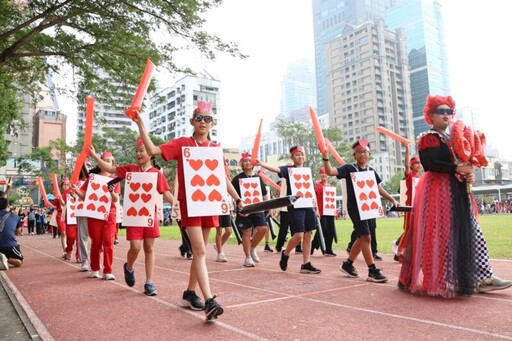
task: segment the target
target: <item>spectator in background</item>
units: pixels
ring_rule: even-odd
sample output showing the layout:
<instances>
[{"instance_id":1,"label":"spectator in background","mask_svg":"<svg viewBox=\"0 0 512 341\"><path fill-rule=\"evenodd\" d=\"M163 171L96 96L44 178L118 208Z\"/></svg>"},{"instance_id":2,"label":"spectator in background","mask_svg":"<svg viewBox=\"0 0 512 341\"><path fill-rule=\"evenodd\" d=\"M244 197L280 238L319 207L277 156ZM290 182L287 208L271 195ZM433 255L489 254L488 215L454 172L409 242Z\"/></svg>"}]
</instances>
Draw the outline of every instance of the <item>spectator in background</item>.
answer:
<instances>
[{"instance_id":1,"label":"spectator in background","mask_svg":"<svg viewBox=\"0 0 512 341\"><path fill-rule=\"evenodd\" d=\"M10 267L20 267L23 262L23 256L20 247L15 236L21 234L21 228L19 223L20 217L11 212L11 206L7 198L3 197L0 197L0 270L6 270Z\"/></svg>"}]
</instances>

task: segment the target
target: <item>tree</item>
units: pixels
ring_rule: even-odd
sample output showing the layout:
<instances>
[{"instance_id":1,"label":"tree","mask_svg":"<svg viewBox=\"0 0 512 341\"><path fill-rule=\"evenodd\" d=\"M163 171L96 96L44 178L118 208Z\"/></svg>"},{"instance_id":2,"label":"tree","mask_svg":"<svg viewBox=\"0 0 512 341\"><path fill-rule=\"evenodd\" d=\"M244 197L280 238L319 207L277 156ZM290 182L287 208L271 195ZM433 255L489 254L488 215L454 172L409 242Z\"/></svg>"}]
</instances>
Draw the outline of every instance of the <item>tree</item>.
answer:
<instances>
[{"instance_id":1,"label":"tree","mask_svg":"<svg viewBox=\"0 0 512 341\"><path fill-rule=\"evenodd\" d=\"M10 125L20 119L20 93L37 94L48 73L63 75L68 72L75 83L75 87L59 88L55 90L69 93L69 89L81 89L83 94L93 94L102 101L109 98L114 86L117 93L134 94L130 91L120 91L119 87L132 90L138 83L147 58L172 73L193 71L175 64L174 57L177 50L194 49L211 59L215 59L217 52L225 52L237 57L245 58L235 42L225 43L218 37L201 30L204 20L201 15L210 9L221 4L221 0L148 0L144 1L128 0L38 0L15 1L1 0L0 8L0 133L5 133ZM0 139L0 167L7 160L5 141ZM99 70L104 71L112 81L100 77Z\"/></svg>"},{"instance_id":2,"label":"tree","mask_svg":"<svg viewBox=\"0 0 512 341\"><path fill-rule=\"evenodd\" d=\"M397 172L390 180L385 183L383 183L383 186L388 193L392 195L395 194L400 193L400 181L404 179L404 173L400 172Z\"/></svg>"}]
</instances>

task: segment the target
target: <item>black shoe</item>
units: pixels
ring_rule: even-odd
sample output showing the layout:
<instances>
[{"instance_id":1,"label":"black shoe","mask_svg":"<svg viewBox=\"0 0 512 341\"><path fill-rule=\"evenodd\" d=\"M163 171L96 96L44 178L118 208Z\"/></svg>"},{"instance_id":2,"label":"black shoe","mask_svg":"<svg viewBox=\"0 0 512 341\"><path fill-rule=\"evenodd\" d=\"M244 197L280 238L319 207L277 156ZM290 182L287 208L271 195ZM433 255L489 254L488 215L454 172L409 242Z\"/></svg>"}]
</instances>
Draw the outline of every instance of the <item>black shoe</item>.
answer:
<instances>
[{"instance_id":1,"label":"black shoe","mask_svg":"<svg viewBox=\"0 0 512 341\"><path fill-rule=\"evenodd\" d=\"M357 271L353 265L347 261L344 261L340 267L340 271L345 272L348 276L349 277L354 278L359 277Z\"/></svg>"},{"instance_id":2,"label":"black shoe","mask_svg":"<svg viewBox=\"0 0 512 341\"><path fill-rule=\"evenodd\" d=\"M281 253L281 258L279 264L280 267L282 271L286 271L287 267L287 265L289 257L285 255L284 250Z\"/></svg>"},{"instance_id":3,"label":"black shoe","mask_svg":"<svg viewBox=\"0 0 512 341\"><path fill-rule=\"evenodd\" d=\"M310 263L312 262L307 262L309 263L303 264L302 263L301 268L300 273L307 274L317 274L321 272L321 270L315 267Z\"/></svg>"},{"instance_id":4,"label":"black shoe","mask_svg":"<svg viewBox=\"0 0 512 341\"><path fill-rule=\"evenodd\" d=\"M191 252L187 252L186 254L186 258L190 260L192 259L192 253Z\"/></svg>"},{"instance_id":5,"label":"black shoe","mask_svg":"<svg viewBox=\"0 0 512 341\"><path fill-rule=\"evenodd\" d=\"M116 239L114 242L114 245L118 245L119 244L119 240Z\"/></svg>"},{"instance_id":6,"label":"black shoe","mask_svg":"<svg viewBox=\"0 0 512 341\"><path fill-rule=\"evenodd\" d=\"M302 254L302 252L303 252L301 247L296 247L295 249L295 253L298 254Z\"/></svg>"},{"instance_id":7,"label":"black shoe","mask_svg":"<svg viewBox=\"0 0 512 341\"><path fill-rule=\"evenodd\" d=\"M374 261L375 260L377 260L380 261L384 259L377 253L373 254Z\"/></svg>"},{"instance_id":8,"label":"black shoe","mask_svg":"<svg viewBox=\"0 0 512 341\"><path fill-rule=\"evenodd\" d=\"M274 250L271 248L270 247L268 244L266 244L264 250L264 252L267 252L272 253Z\"/></svg>"},{"instance_id":9,"label":"black shoe","mask_svg":"<svg viewBox=\"0 0 512 341\"><path fill-rule=\"evenodd\" d=\"M282 251L282 247L281 246L277 246L277 244L275 248L276 252L277 252L281 253Z\"/></svg>"},{"instance_id":10,"label":"black shoe","mask_svg":"<svg viewBox=\"0 0 512 341\"><path fill-rule=\"evenodd\" d=\"M153 283L146 283L144 286L144 294L147 296L156 296L157 294L156 288L155 287Z\"/></svg>"},{"instance_id":11,"label":"black shoe","mask_svg":"<svg viewBox=\"0 0 512 341\"><path fill-rule=\"evenodd\" d=\"M135 284L135 279L134 270L133 270L130 272L127 268L127 263L124 263L123 267L124 271L124 278L126 283L129 287L133 287Z\"/></svg>"},{"instance_id":12,"label":"black shoe","mask_svg":"<svg viewBox=\"0 0 512 341\"><path fill-rule=\"evenodd\" d=\"M197 310L197 311L205 309L205 305L201 302L200 298L196 295L195 291L193 291L187 290L183 292L182 300L181 302L184 307L188 307L192 309L193 310Z\"/></svg>"},{"instance_id":13,"label":"black shoe","mask_svg":"<svg viewBox=\"0 0 512 341\"><path fill-rule=\"evenodd\" d=\"M383 283L388 281L388 278L381 274L380 269L375 268L373 269L369 269L367 280L368 281L378 283Z\"/></svg>"},{"instance_id":14,"label":"black shoe","mask_svg":"<svg viewBox=\"0 0 512 341\"><path fill-rule=\"evenodd\" d=\"M329 257L335 257L338 255L336 254L331 251L332 252L326 252L325 251L324 256Z\"/></svg>"},{"instance_id":15,"label":"black shoe","mask_svg":"<svg viewBox=\"0 0 512 341\"><path fill-rule=\"evenodd\" d=\"M215 318L215 319L223 313L223 309L220 304L218 304L215 300L216 295L211 298L206 300L205 304L205 308L204 308L206 316L206 321L209 321Z\"/></svg>"},{"instance_id":16,"label":"black shoe","mask_svg":"<svg viewBox=\"0 0 512 341\"><path fill-rule=\"evenodd\" d=\"M393 258L395 260L393 261L399 262L400 262L400 261L399 257L396 253Z\"/></svg>"},{"instance_id":17,"label":"black shoe","mask_svg":"<svg viewBox=\"0 0 512 341\"><path fill-rule=\"evenodd\" d=\"M183 245L180 245L179 248L179 252L180 250L181 257L185 257L186 253L187 253L184 249Z\"/></svg>"}]
</instances>

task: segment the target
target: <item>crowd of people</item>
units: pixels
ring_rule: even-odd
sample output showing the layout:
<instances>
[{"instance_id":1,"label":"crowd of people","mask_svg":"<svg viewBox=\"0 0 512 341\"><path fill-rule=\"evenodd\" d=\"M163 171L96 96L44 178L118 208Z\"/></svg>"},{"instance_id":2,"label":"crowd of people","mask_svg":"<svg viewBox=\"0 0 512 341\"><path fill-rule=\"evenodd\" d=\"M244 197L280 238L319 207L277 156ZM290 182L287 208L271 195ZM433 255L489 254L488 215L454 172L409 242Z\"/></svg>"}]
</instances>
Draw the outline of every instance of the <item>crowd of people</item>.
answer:
<instances>
[{"instance_id":1,"label":"crowd of people","mask_svg":"<svg viewBox=\"0 0 512 341\"><path fill-rule=\"evenodd\" d=\"M364 138L354 142L351 148L355 163L336 167L331 165L328 150L323 151L323 163L317 184L313 183L311 169L305 166L306 154L302 146L293 146L290 150L291 163L278 167L265 163L245 152L240 159L241 172L232 179L224 171L220 180L214 171L216 165L225 163L220 146L210 140L210 131L215 122L211 104L199 102L189 121L195 130L192 136L179 138L157 145L152 142L139 115L134 118L140 134L136 142L135 164L116 165L114 156L109 151L98 155L92 145L87 151L98 166L82 173L78 184L63 178L60 184L61 196L57 197L50 208L19 210L14 215L6 198L0 198L0 223L3 233L0 243L3 268L21 265L23 258L15 237L26 223L29 235L56 231L55 237L60 234L64 260L71 259L73 247L77 243L75 256L90 277L113 281L114 243L119 222L117 217L120 188L118 180L128 178L134 173L156 173L156 191L173 207L179 207L178 225L183 236L180 255L191 260L188 284L182 294L182 305L194 310L204 310L207 320L214 320L225 311L217 301L210 284L206 260L207 245L211 228L216 228L216 262L228 262L222 248L232 232L236 232L240 237L242 266L254 269L259 263L258 247L265 240L264 252L274 252L269 244L269 225L279 211L280 228L275 249L280 253L279 268L286 272L293 251L302 254L302 263L298 271L304 274L320 274L322 270L311 263L311 256L318 248L327 257L336 257L332 247L336 237L335 220L337 211L324 208L326 191L333 185L328 181L331 176L346 182L347 214L353 225L353 232L347 249L348 255L341 263L340 270L349 277L360 277L353 263L361 253L367 267L367 281L383 283L389 280L374 263L379 259L376 238L376 219L367 217L361 209L364 193L358 194L354 179L365 179L377 193L396 207L400 205L382 186L380 177L371 165L371 146ZM404 232L396 241L396 258L402 265L398 286L413 293L447 297L505 289L512 286L512 282L495 276L489 263L489 255L486 244L474 214L475 202L465 188L474 180L472 165L458 162L450 147L451 141L447 129L455 113L455 104L451 97L429 96L425 108L425 120L434 128L419 137L419 156L410 158L409 146L406 146L405 175L407 187L407 204L413 210L405 214ZM143 250L145 267L144 294L151 296L158 295L153 278L155 240L160 236L159 219L152 219L147 227L126 225L126 237L130 244L123 267L125 283L132 288L136 284L135 266L139 253ZM80 216L74 224L68 224L63 212L69 200L84 199L91 185L89 174L97 174L110 178L108 189L110 210L104 219ZM279 196L298 195L300 199L287 207L244 215L236 213L248 204L269 200L270 196L264 180L255 170L255 165L272 172L281 179ZM172 191L161 171L154 163L154 157L159 155L165 160L177 160L177 182ZM209 187L224 186L231 198L222 198L226 206L215 204L214 190L207 196L201 192ZM199 172L200 166L209 163L212 173L207 177ZM49 214L55 215L56 227L49 223ZM206 203L203 212L192 206ZM160 219L168 223L172 219L168 214ZM150 210L157 217L157 205Z\"/></svg>"}]
</instances>

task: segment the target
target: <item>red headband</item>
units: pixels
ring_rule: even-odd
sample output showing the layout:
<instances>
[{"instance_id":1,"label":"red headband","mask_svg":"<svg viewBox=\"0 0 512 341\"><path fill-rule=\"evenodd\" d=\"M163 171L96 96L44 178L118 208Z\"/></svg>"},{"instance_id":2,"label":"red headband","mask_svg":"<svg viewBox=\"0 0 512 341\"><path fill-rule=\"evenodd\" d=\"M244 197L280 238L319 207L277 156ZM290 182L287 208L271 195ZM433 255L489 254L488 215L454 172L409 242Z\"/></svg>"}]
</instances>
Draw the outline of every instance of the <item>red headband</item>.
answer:
<instances>
[{"instance_id":1,"label":"red headband","mask_svg":"<svg viewBox=\"0 0 512 341\"><path fill-rule=\"evenodd\" d=\"M411 165L415 163L420 163L420 161L418 157L416 156L412 158L411 157L410 163Z\"/></svg>"},{"instance_id":2,"label":"red headband","mask_svg":"<svg viewBox=\"0 0 512 341\"><path fill-rule=\"evenodd\" d=\"M101 159L106 159L104 158L111 157L113 159L114 159L113 154L111 152L107 151L103 152L101 155Z\"/></svg>"},{"instance_id":3,"label":"red headband","mask_svg":"<svg viewBox=\"0 0 512 341\"><path fill-rule=\"evenodd\" d=\"M250 159L251 157L251 155L247 152L245 152L241 154L240 163L242 163L244 159Z\"/></svg>"},{"instance_id":4,"label":"red headband","mask_svg":"<svg viewBox=\"0 0 512 341\"><path fill-rule=\"evenodd\" d=\"M141 136L138 136L136 140L136 145L137 147L141 147L145 145L144 144L143 140Z\"/></svg>"},{"instance_id":5,"label":"red headband","mask_svg":"<svg viewBox=\"0 0 512 341\"><path fill-rule=\"evenodd\" d=\"M291 151L291 154L292 156L296 153L300 152L304 153L304 148L301 146L297 146L296 148Z\"/></svg>"},{"instance_id":6,"label":"red headband","mask_svg":"<svg viewBox=\"0 0 512 341\"><path fill-rule=\"evenodd\" d=\"M369 142L365 139L360 139L358 144L354 147L354 151L355 150L365 149L365 151L367 146L369 150L368 143Z\"/></svg>"},{"instance_id":7,"label":"red headband","mask_svg":"<svg viewBox=\"0 0 512 341\"><path fill-rule=\"evenodd\" d=\"M319 171L320 174L326 174L325 168L323 167L321 167Z\"/></svg>"}]
</instances>

